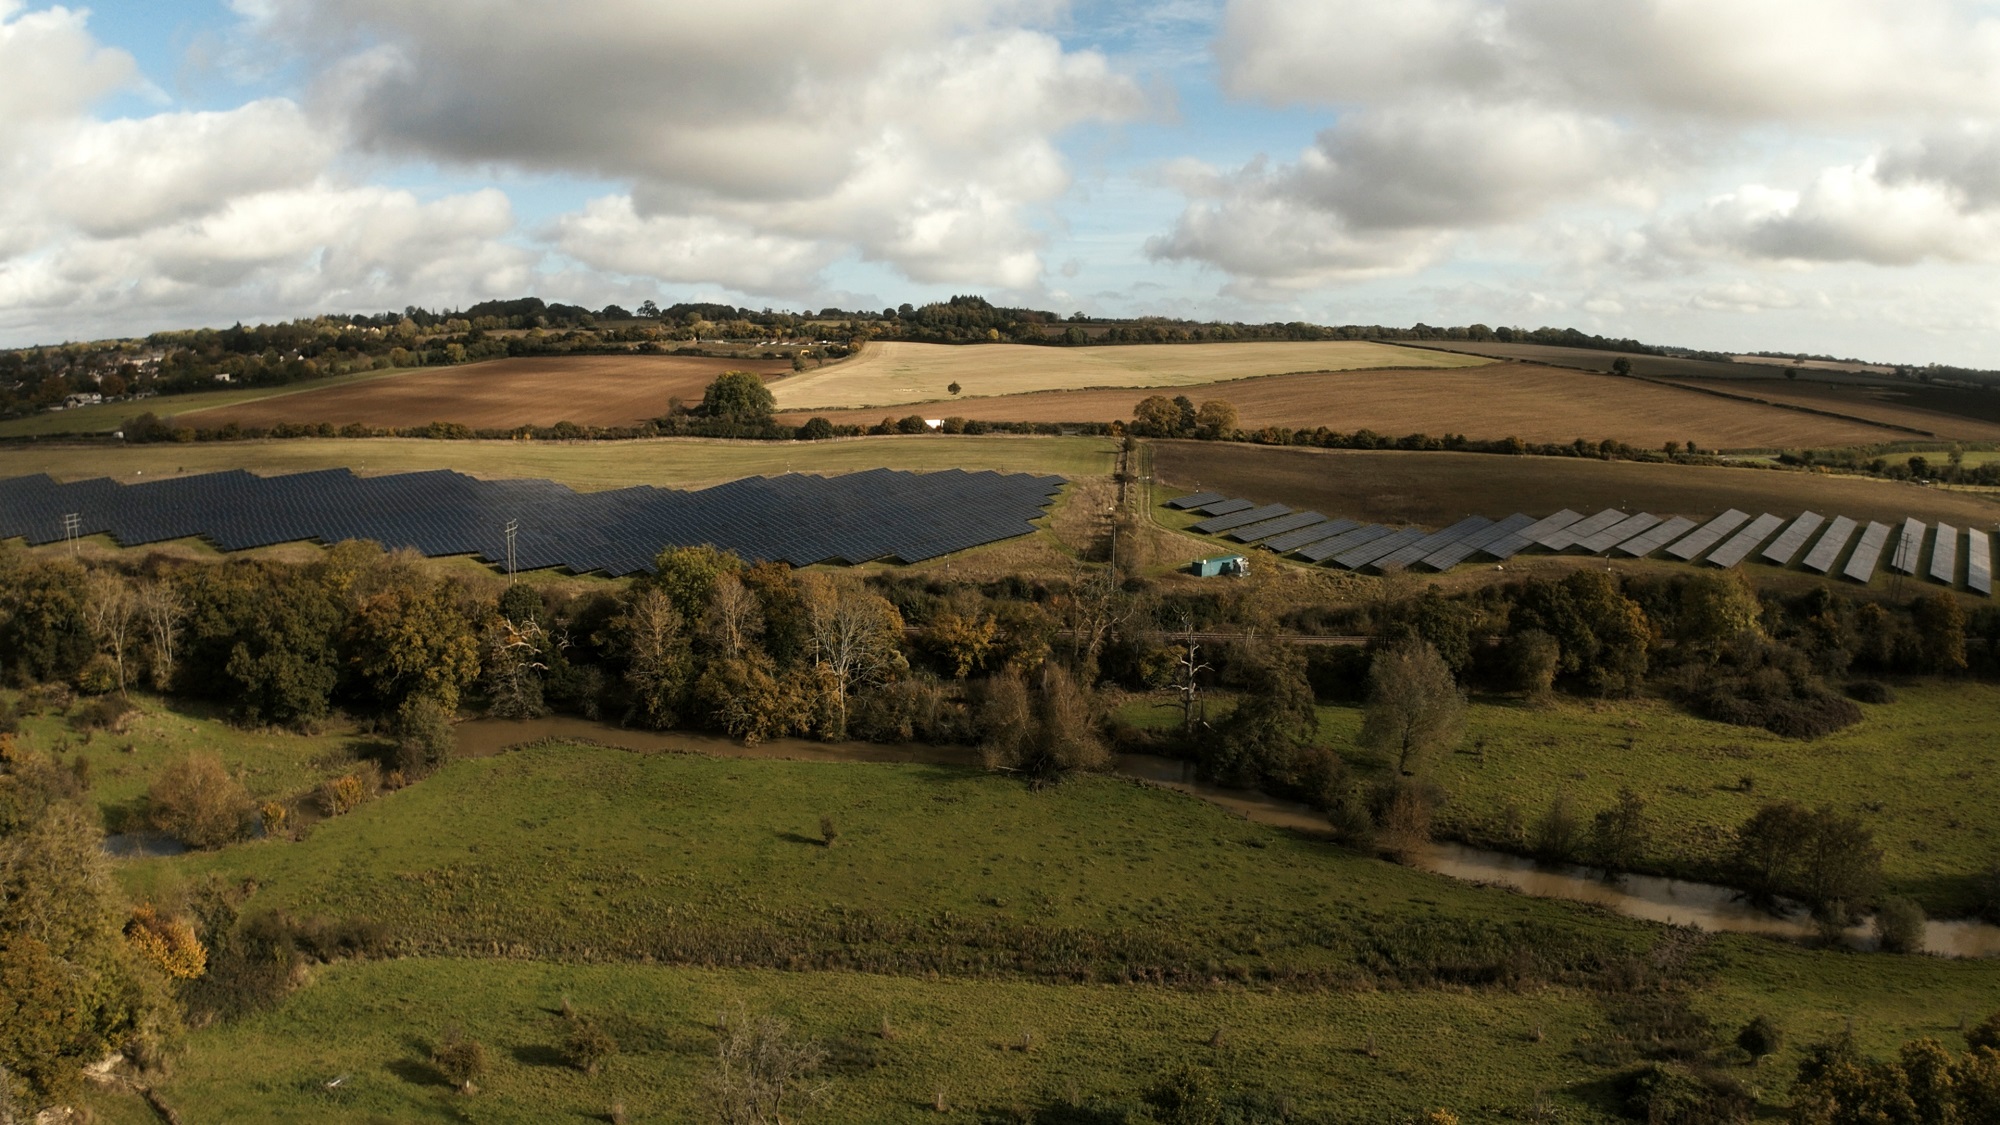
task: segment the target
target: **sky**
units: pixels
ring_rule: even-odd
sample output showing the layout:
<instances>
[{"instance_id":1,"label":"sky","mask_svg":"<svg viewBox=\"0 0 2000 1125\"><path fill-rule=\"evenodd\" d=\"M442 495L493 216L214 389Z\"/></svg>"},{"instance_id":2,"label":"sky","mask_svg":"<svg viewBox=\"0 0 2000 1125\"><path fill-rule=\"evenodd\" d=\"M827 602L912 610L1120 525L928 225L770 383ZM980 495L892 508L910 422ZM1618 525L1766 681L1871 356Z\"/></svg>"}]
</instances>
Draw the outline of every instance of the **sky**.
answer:
<instances>
[{"instance_id":1,"label":"sky","mask_svg":"<svg viewBox=\"0 0 2000 1125\"><path fill-rule=\"evenodd\" d=\"M108 0L86 7L0 1L0 344L17 345L420 305L439 309L528 294L590 306L707 299L763 309L878 308L965 293L1063 313L1325 323L1556 326L1688 347L2000 368L2000 0L833 0L565 0Z\"/></svg>"}]
</instances>

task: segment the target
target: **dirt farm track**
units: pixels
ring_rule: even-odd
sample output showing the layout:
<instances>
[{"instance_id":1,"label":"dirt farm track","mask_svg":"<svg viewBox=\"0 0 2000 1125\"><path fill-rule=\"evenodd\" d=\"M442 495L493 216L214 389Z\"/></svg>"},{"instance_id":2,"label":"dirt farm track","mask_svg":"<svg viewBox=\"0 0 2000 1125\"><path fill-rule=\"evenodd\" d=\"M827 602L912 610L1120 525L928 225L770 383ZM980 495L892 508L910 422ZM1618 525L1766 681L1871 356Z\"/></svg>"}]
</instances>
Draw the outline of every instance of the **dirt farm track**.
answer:
<instances>
[{"instance_id":1,"label":"dirt farm track","mask_svg":"<svg viewBox=\"0 0 2000 1125\"><path fill-rule=\"evenodd\" d=\"M493 429L569 421L580 425L627 426L666 414L672 397L697 403L705 386L724 370L751 370L768 377L791 372L787 361L669 356L613 355L509 359L408 373L337 386L277 395L239 404L180 413L181 423L213 429L231 423L266 427L280 423L356 423L376 427L422 426L435 420Z\"/></svg>"}]
</instances>

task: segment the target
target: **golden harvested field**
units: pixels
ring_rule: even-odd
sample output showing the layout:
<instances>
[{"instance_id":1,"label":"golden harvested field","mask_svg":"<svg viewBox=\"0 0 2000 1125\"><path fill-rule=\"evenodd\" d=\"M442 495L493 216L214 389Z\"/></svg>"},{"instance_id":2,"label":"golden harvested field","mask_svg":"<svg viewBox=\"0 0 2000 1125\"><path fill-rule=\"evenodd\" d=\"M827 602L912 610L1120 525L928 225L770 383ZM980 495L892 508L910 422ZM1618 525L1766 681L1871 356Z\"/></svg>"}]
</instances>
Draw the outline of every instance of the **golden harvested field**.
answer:
<instances>
[{"instance_id":1,"label":"golden harvested field","mask_svg":"<svg viewBox=\"0 0 2000 1125\"><path fill-rule=\"evenodd\" d=\"M1634 380L1557 368L1509 363L1454 370L1378 370L1274 376L1207 385L1188 395L1195 400L1224 399L1237 406L1242 426L1329 427L1346 433L1364 428L1388 435L1463 433L1478 440L1515 437L1538 442L1614 439L1649 448L1692 440L1705 449L1747 449L1870 444L1911 438L1899 431ZM931 405L925 411L995 421L1087 422L1130 418L1143 389L1051 392ZM875 410L825 414L838 423L875 423L892 411ZM808 415L802 411L788 418L802 422Z\"/></svg>"},{"instance_id":2,"label":"golden harvested field","mask_svg":"<svg viewBox=\"0 0 2000 1125\"><path fill-rule=\"evenodd\" d=\"M1691 387L1714 390L1876 420L1930 432L1943 440L2000 441L2000 396L1962 389L1926 387L1920 384L1892 385L1832 384L1802 380L1767 379L1754 381L1680 381ZM1901 440L1921 440L1920 436L1906 433Z\"/></svg>"},{"instance_id":3,"label":"golden harvested field","mask_svg":"<svg viewBox=\"0 0 2000 1125\"><path fill-rule=\"evenodd\" d=\"M753 370L768 378L791 369L786 361L631 354L504 359L447 368L422 369L392 377L272 396L214 408L183 411L177 417L181 424L215 429L229 423L265 427L281 423L356 423L376 427L415 427L438 421L492 429L571 422L590 426L629 426L666 414L672 397L696 403L708 383L724 370Z\"/></svg>"},{"instance_id":4,"label":"golden harvested field","mask_svg":"<svg viewBox=\"0 0 2000 1125\"><path fill-rule=\"evenodd\" d=\"M781 412L886 407L955 399L947 388L956 381L962 388L957 400L1034 392L1097 388L1188 387L1261 375L1382 368L1469 367L1492 362L1481 357L1448 355L1365 341L1228 343L1067 348L1001 344L958 346L890 341L871 344L855 359L778 381L772 386Z\"/></svg>"},{"instance_id":5,"label":"golden harvested field","mask_svg":"<svg viewBox=\"0 0 2000 1125\"><path fill-rule=\"evenodd\" d=\"M1414 452L1313 450L1197 442L1154 442L1153 474L1161 484L1221 491L1262 502L1278 502L1331 515L1380 522L1442 527L1471 514L1497 518L1519 511L1542 516L1565 507L1587 513L1611 507L1704 519L1733 507L1753 513L1795 514L1802 510L1898 524L1905 516L1984 528L2000 518L2000 503L1984 496L1866 478L1768 470L1561 458Z\"/></svg>"},{"instance_id":6,"label":"golden harvested field","mask_svg":"<svg viewBox=\"0 0 2000 1125\"><path fill-rule=\"evenodd\" d=\"M1117 443L1111 438L1074 437L914 435L844 439L810 443L660 439L620 442L444 441L417 439L308 439L149 445L17 444L0 447L0 479L43 472L63 480L110 476L127 483L169 475L239 469L269 475L345 466L365 475L443 469L490 478L548 478L585 491L642 484L670 487L702 487L754 475L773 475L791 471L830 474L882 468L928 471L952 468L1059 474L1074 477L1109 474L1115 465Z\"/></svg>"}]
</instances>

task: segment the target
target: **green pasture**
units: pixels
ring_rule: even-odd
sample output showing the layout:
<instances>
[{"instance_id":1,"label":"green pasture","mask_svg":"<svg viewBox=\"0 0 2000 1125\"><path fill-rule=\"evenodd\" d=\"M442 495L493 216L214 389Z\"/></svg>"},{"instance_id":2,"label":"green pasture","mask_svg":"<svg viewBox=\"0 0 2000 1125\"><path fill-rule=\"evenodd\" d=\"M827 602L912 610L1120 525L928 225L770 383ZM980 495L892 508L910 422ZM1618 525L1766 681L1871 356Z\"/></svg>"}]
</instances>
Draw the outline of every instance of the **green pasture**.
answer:
<instances>
[{"instance_id":1,"label":"green pasture","mask_svg":"<svg viewBox=\"0 0 2000 1125\"><path fill-rule=\"evenodd\" d=\"M121 874L141 894L216 876L259 886L248 908L379 920L410 956L323 968L275 1012L192 1032L161 1093L193 1122L257 1117L324 1120L588 1120L620 1102L635 1122L697 1117L719 1012L778 1014L831 1050L824 1094L797 1122L988 1121L1015 1109L1128 1104L1183 1060L1213 1067L1225 1088L1286 1099L1304 1119L1392 1123L1446 1105L1469 1121L1517 1120L1542 1096L1569 1122L1610 1121L1608 1080L1631 1064L1601 1055L1612 1030L1606 996L1566 984L1391 983L1398 965L1439 964L1482 934L1559 959L1645 955L1670 932L1592 909L1455 883L1232 816L1187 795L1096 777L1037 791L1004 776L937 766L714 759L551 744L468 762L314 828L303 840L250 842L215 853L122 863ZM1788 1053L1745 1075L1780 1105L1801 1048L1848 1025L1875 1051L2000 1007L2000 964L1806 950L1761 938L1695 940L1694 1006L1726 1030L1763 1011L1790 1030ZM555 1053L564 996L618 1039L621 1052L594 1078L562 1067ZM446 1089L423 1059L449 1027L483 1041L494 1066L471 1097ZM105 1121L126 1121L130 1103L99 1094ZM840 829L832 848L818 841L822 813ZM1147 973L1195 967L1158 984ZM1086 972L1046 971L1069 957Z\"/></svg>"},{"instance_id":2,"label":"green pasture","mask_svg":"<svg viewBox=\"0 0 2000 1125\"><path fill-rule=\"evenodd\" d=\"M1436 818L1445 836L1517 852L1526 845L1516 825L1532 826L1560 791L1586 819L1613 802L1620 788L1631 788L1646 800L1655 825L1646 867L1664 872L1713 877L1726 859L1735 829L1765 801L1789 799L1858 813L1877 835L1891 892L1911 895L1940 915L1961 915L1973 908L1974 880L2000 862L2000 745L1991 738L1992 716L2000 711L2000 686L1968 681L1899 685L1895 704L1863 706L1863 722L1823 739L1806 741L1697 718L1664 701L1556 701L1540 707L1501 697L1477 698L1470 707L1464 744L1435 764L1435 778L1449 796ZM1365 778L1379 774L1386 766L1355 746L1363 713L1359 706L1320 707L1317 740L1342 752ZM1140 726L1168 730L1180 722L1173 703L1148 701L1128 706L1120 716Z\"/></svg>"}]
</instances>

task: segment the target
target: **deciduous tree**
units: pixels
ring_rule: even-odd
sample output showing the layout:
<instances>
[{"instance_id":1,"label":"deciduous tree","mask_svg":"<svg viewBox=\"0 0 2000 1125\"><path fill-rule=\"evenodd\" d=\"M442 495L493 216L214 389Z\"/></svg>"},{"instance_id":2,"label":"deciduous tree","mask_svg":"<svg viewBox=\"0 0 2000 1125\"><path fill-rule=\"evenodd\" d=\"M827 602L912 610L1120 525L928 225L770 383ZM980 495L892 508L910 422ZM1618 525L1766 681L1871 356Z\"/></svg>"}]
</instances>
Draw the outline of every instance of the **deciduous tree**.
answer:
<instances>
[{"instance_id":1,"label":"deciduous tree","mask_svg":"<svg viewBox=\"0 0 2000 1125\"><path fill-rule=\"evenodd\" d=\"M1463 735L1466 702L1448 667L1429 644L1412 640L1377 653L1370 668L1368 701L1360 734L1361 745L1386 755L1397 770L1408 775L1420 772L1434 754L1454 747Z\"/></svg>"}]
</instances>

